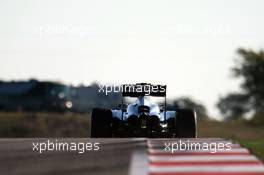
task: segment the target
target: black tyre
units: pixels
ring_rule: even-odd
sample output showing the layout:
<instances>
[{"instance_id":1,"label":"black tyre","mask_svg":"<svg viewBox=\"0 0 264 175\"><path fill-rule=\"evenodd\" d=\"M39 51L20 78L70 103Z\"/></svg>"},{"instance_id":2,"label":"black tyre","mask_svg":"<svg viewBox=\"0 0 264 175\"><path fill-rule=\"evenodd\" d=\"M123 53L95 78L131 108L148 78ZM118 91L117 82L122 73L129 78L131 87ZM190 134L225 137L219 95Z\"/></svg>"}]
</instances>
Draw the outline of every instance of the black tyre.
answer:
<instances>
[{"instance_id":1,"label":"black tyre","mask_svg":"<svg viewBox=\"0 0 264 175\"><path fill-rule=\"evenodd\" d=\"M94 108L92 112L91 123L91 137L94 138L107 138L112 137L112 131L111 127L112 119L112 114L111 110L107 109Z\"/></svg>"},{"instance_id":2,"label":"black tyre","mask_svg":"<svg viewBox=\"0 0 264 175\"><path fill-rule=\"evenodd\" d=\"M196 121L196 113L194 110L190 109L178 109L176 112L176 124L175 133L177 138L196 138L197 136L197 135L196 128L197 130Z\"/></svg>"}]
</instances>

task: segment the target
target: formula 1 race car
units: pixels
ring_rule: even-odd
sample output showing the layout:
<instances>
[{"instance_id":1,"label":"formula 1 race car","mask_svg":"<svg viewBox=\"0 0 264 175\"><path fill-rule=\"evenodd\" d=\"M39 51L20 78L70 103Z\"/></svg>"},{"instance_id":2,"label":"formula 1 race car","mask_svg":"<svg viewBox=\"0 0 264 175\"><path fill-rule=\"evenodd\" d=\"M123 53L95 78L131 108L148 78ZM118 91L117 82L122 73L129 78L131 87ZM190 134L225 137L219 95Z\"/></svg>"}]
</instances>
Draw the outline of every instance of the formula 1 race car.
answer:
<instances>
[{"instance_id":1,"label":"formula 1 race car","mask_svg":"<svg viewBox=\"0 0 264 175\"><path fill-rule=\"evenodd\" d=\"M192 138L196 138L196 112L192 109L183 109L179 108L174 111L166 111L166 85L155 85L143 83L139 84L130 84L122 85L122 103L118 109L110 109L94 108L92 112L91 121L91 137L94 138L104 137L102 138L117 137L163 137ZM164 105L159 105L156 103L150 102L149 96L160 97L164 97ZM128 105L124 105L124 97L132 97L136 98L135 102Z\"/></svg>"}]
</instances>

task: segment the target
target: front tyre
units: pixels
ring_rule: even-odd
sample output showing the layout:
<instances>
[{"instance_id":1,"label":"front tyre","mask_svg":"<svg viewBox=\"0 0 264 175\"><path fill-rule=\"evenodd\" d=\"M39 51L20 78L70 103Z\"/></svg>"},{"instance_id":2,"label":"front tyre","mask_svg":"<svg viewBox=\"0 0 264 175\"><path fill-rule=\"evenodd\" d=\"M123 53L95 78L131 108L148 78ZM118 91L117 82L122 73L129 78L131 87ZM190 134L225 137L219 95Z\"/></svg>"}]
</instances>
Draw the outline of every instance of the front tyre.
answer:
<instances>
[{"instance_id":1,"label":"front tyre","mask_svg":"<svg viewBox=\"0 0 264 175\"><path fill-rule=\"evenodd\" d=\"M92 112L91 121L91 137L94 138L107 138L112 137L112 130L111 126L112 120L112 114L111 110L108 109L94 108Z\"/></svg>"},{"instance_id":2,"label":"front tyre","mask_svg":"<svg viewBox=\"0 0 264 175\"><path fill-rule=\"evenodd\" d=\"M195 138L197 137L197 133L196 128L197 130L196 121L196 113L194 110L190 109L178 109L176 115L176 133L175 133L177 138Z\"/></svg>"}]
</instances>

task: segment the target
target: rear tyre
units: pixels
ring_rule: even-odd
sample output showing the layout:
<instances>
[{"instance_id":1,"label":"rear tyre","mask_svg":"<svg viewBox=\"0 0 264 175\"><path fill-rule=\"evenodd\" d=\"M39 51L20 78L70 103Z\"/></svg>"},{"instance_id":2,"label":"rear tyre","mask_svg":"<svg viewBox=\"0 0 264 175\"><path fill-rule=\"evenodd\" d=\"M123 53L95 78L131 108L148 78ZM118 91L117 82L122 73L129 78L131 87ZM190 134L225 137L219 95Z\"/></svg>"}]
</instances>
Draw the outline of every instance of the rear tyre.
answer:
<instances>
[{"instance_id":1,"label":"rear tyre","mask_svg":"<svg viewBox=\"0 0 264 175\"><path fill-rule=\"evenodd\" d=\"M176 112L176 124L175 133L177 138L196 138L197 136L196 127L196 113L194 110L190 109L178 109Z\"/></svg>"},{"instance_id":2,"label":"rear tyre","mask_svg":"<svg viewBox=\"0 0 264 175\"><path fill-rule=\"evenodd\" d=\"M112 137L112 131L111 127L112 119L112 114L111 110L107 109L94 108L92 112L91 121L91 137L94 138L107 138Z\"/></svg>"}]
</instances>

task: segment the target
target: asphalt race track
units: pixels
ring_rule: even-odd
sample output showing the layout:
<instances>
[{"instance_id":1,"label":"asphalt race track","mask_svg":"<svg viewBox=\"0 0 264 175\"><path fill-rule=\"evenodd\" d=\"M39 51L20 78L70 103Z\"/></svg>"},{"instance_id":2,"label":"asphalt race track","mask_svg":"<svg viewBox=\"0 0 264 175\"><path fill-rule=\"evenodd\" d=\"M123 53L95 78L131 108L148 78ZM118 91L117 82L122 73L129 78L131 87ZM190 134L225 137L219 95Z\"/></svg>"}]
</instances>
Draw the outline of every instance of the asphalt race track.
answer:
<instances>
[{"instance_id":1,"label":"asphalt race track","mask_svg":"<svg viewBox=\"0 0 264 175\"><path fill-rule=\"evenodd\" d=\"M48 139L0 139L0 174L7 175L46 175L50 174L63 175L74 174L78 175L85 174L85 175L90 174L100 175L109 174L127 174L129 166L131 154L136 149L145 149L145 145L142 145L143 141L134 141L130 139L102 139L104 140L96 139L57 139L61 142L100 142L100 151L91 151L80 154L76 152L63 151L65 152L54 151L44 152L40 154L39 152L34 152L32 144L34 142L44 142Z\"/></svg>"},{"instance_id":2,"label":"asphalt race track","mask_svg":"<svg viewBox=\"0 0 264 175\"><path fill-rule=\"evenodd\" d=\"M194 175L203 174L208 175L212 174L217 175L264 175L264 166L258 158L251 154L249 150L238 144L235 144L230 141L221 139L183 139L182 141L193 143L220 143L224 144L228 143L231 149L219 151L213 153L209 151L193 150L182 150L176 149L175 144L172 148L173 143L179 142L179 139L88 139L0 139L0 174L7 175L45 175L50 174L61 175L74 174L81 175L79 174L112 175L119 175L123 174L134 175L146 174L155 175L171 175L175 174ZM47 143L47 140L54 143L89 143L89 148L83 153L79 153L75 150L45 150L41 153L32 145L38 143ZM100 150L94 150L95 147L90 147L95 143L99 143Z\"/></svg>"}]
</instances>

